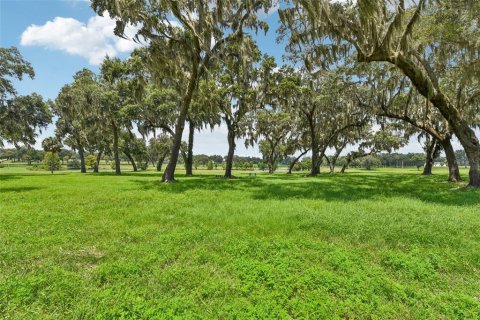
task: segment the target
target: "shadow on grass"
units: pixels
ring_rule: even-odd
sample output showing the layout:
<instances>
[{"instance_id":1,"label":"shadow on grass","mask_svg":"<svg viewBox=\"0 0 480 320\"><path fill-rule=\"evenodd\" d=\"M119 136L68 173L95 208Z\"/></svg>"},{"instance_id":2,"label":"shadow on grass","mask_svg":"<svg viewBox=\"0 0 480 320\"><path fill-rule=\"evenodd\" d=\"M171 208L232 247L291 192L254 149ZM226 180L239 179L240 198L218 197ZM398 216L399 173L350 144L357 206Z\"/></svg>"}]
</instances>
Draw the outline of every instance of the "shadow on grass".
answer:
<instances>
[{"instance_id":1,"label":"shadow on grass","mask_svg":"<svg viewBox=\"0 0 480 320\"><path fill-rule=\"evenodd\" d=\"M114 177L115 176L120 177L124 176L125 177L132 177L130 176L139 177L143 177L147 178L158 177L159 181L160 180L162 175L162 172L142 171L135 172L131 171L122 172L120 175L116 175L115 172L111 171L113 172L99 172L97 173L89 172L84 175L97 176L110 176Z\"/></svg>"},{"instance_id":2,"label":"shadow on grass","mask_svg":"<svg viewBox=\"0 0 480 320\"><path fill-rule=\"evenodd\" d=\"M70 174L68 173L54 172L56 173L52 174L49 172L42 172L44 171L40 172L34 173L36 172L28 173L12 173L0 174L0 181L4 181L8 180L19 179L23 177L37 177L52 176L50 177L57 176L64 176Z\"/></svg>"},{"instance_id":3,"label":"shadow on grass","mask_svg":"<svg viewBox=\"0 0 480 320\"><path fill-rule=\"evenodd\" d=\"M380 174L368 175L348 174L346 175L335 175L331 176L323 175L317 178L313 178L311 182L300 183L270 184L259 189L251 196L256 200L270 199L287 200L292 198L321 199L327 201L356 201L366 199L388 198L395 197L415 199L428 203L456 206L465 206L480 205L480 191L460 187L455 184L444 182L442 177L426 177L411 175Z\"/></svg>"},{"instance_id":4,"label":"shadow on grass","mask_svg":"<svg viewBox=\"0 0 480 320\"><path fill-rule=\"evenodd\" d=\"M179 179L180 183L166 184L162 183L159 179L154 181L137 179L133 181L143 190L156 190L168 193L181 193L194 190L208 190L213 192L232 191L244 191L244 195L256 200L264 200L315 199L329 201L346 202L373 199L391 198L395 197L415 199L429 203L439 204L451 206L465 206L480 205L480 190L468 189L459 184L447 183L441 175L424 177L415 172L402 174L379 172L361 173L334 174L336 175L322 174L317 177L308 178L302 175L294 175L278 174L270 176L260 175L255 178L243 177L229 180L210 176L197 176Z\"/></svg>"},{"instance_id":5,"label":"shadow on grass","mask_svg":"<svg viewBox=\"0 0 480 320\"><path fill-rule=\"evenodd\" d=\"M4 188L0 187L0 193L15 193L26 192L36 190L42 189L38 187L14 187Z\"/></svg>"},{"instance_id":6,"label":"shadow on grass","mask_svg":"<svg viewBox=\"0 0 480 320\"><path fill-rule=\"evenodd\" d=\"M10 174L7 175L3 174L1 175L0 176L0 181L5 181L18 179L20 178L16 175Z\"/></svg>"}]
</instances>

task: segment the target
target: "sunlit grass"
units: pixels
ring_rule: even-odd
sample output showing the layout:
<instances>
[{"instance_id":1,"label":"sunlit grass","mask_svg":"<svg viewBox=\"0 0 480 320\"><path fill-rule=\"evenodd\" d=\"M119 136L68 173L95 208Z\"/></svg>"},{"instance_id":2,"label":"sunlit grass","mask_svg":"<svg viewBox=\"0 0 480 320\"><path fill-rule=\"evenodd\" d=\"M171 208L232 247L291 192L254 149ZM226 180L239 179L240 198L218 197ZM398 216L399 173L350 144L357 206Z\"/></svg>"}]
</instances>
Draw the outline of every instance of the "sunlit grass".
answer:
<instances>
[{"instance_id":1,"label":"sunlit grass","mask_svg":"<svg viewBox=\"0 0 480 320\"><path fill-rule=\"evenodd\" d=\"M365 318L398 319L480 318L480 192L445 182L445 172L439 168L432 177L422 177L415 169L362 171L354 170L344 175L322 174L316 178L285 174L248 176L248 172L236 172L238 179L228 180L214 177L222 171L200 171L193 177L179 176L180 183L160 184L160 175L154 172L126 173L118 177L108 173L95 174L33 172L18 168L2 168L0 172L0 317L21 319L56 318L229 318Z\"/></svg>"}]
</instances>

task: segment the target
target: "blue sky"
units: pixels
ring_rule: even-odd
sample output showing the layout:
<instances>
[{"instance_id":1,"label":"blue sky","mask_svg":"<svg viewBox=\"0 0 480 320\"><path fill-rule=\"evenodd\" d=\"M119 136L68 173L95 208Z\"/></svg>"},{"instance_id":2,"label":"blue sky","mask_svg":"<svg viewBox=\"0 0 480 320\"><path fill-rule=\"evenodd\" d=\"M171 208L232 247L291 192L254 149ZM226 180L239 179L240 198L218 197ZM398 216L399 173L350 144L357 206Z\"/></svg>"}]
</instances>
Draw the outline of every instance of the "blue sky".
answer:
<instances>
[{"instance_id":1,"label":"blue sky","mask_svg":"<svg viewBox=\"0 0 480 320\"><path fill-rule=\"evenodd\" d=\"M107 17L103 18L97 17L90 7L88 1L73 0L0 0L0 46L5 47L16 46L34 68L36 75L34 80L26 79L20 82L16 82L16 88L21 95L36 92L48 99L54 99L62 86L71 81L74 73L85 67L97 72L99 62L105 53L123 58L127 57L135 45L118 38L113 35L112 21ZM194 153L218 154L225 155L227 151L226 128L222 125L213 132L207 130L197 134L194 149ZM265 36L262 32L256 36L261 51L275 57L278 64L282 64L282 56L284 52L284 44L276 44L276 36L275 31L278 26L278 15L275 11L261 16L270 26L270 30ZM259 155L258 148L245 148L242 141L237 142L237 155ZM400 151L406 152L420 151L420 145L413 140L409 146ZM53 124L38 137L37 147L45 136L53 135Z\"/></svg>"}]
</instances>

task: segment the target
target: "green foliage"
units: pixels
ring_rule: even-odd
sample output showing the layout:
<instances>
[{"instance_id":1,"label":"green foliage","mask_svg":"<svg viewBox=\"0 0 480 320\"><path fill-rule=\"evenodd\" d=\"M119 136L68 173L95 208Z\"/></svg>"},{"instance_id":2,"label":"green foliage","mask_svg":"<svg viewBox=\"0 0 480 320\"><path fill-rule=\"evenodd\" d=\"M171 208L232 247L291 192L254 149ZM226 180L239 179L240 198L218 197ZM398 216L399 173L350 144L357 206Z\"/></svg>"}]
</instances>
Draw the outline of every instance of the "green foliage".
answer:
<instances>
[{"instance_id":1,"label":"green foliage","mask_svg":"<svg viewBox=\"0 0 480 320\"><path fill-rule=\"evenodd\" d=\"M311 161L309 160L305 160L303 161L298 161L294 166L292 169L292 171L298 172L301 171L307 171L311 170Z\"/></svg>"},{"instance_id":2,"label":"green foliage","mask_svg":"<svg viewBox=\"0 0 480 320\"><path fill-rule=\"evenodd\" d=\"M58 117L56 124L56 134L64 139L65 144L76 150L104 150L110 142L111 138L108 129L108 121L105 108L103 104L105 91L96 74L87 69L82 69L73 76L73 82L62 87L53 105L54 112Z\"/></svg>"},{"instance_id":3,"label":"green foliage","mask_svg":"<svg viewBox=\"0 0 480 320\"><path fill-rule=\"evenodd\" d=\"M31 65L28 61L24 60L21 54L16 47L11 47L9 48L0 48L0 99L4 100L3 99L8 96L12 96L16 95L16 91L13 86L11 78L16 79L21 81L24 76L28 75L32 79L34 78L35 74L33 69Z\"/></svg>"},{"instance_id":4,"label":"green foliage","mask_svg":"<svg viewBox=\"0 0 480 320\"><path fill-rule=\"evenodd\" d=\"M259 162L257 165L258 169L262 171L265 171L267 168L267 164L263 162Z\"/></svg>"},{"instance_id":5,"label":"green foliage","mask_svg":"<svg viewBox=\"0 0 480 320\"><path fill-rule=\"evenodd\" d=\"M207 170L213 170L214 166L214 165L213 161L209 160L207 164Z\"/></svg>"},{"instance_id":6,"label":"green foliage","mask_svg":"<svg viewBox=\"0 0 480 320\"><path fill-rule=\"evenodd\" d=\"M45 152L49 152L56 153L60 152L61 150L62 145L58 138L54 137L46 137L42 142L42 148L43 148Z\"/></svg>"},{"instance_id":7,"label":"green foliage","mask_svg":"<svg viewBox=\"0 0 480 320\"><path fill-rule=\"evenodd\" d=\"M308 159L305 159L301 161L302 166L304 169L305 170L311 170L312 166L312 161L309 157Z\"/></svg>"},{"instance_id":8,"label":"green foliage","mask_svg":"<svg viewBox=\"0 0 480 320\"><path fill-rule=\"evenodd\" d=\"M148 168L148 162L144 161L140 161L138 165L140 170L147 170Z\"/></svg>"},{"instance_id":9,"label":"green foliage","mask_svg":"<svg viewBox=\"0 0 480 320\"><path fill-rule=\"evenodd\" d=\"M96 164L96 156L91 154L86 157L85 158L85 165L91 169L95 169L94 168Z\"/></svg>"},{"instance_id":10,"label":"green foliage","mask_svg":"<svg viewBox=\"0 0 480 320\"><path fill-rule=\"evenodd\" d=\"M34 164L30 166L27 166L26 168L27 170L36 171L40 171L49 170L49 168L44 164Z\"/></svg>"},{"instance_id":11,"label":"green foliage","mask_svg":"<svg viewBox=\"0 0 480 320\"><path fill-rule=\"evenodd\" d=\"M244 163L244 169L247 170L253 170L254 166L252 162L250 161L248 161Z\"/></svg>"},{"instance_id":12,"label":"green foliage","mask_svg":"<svg viewBox=\"0 0 480 320\"><path fill-rule=\"evenodd\" d=\"M52 174L55 171L60 170L61 166L61 162L60 158L58 154L54 152L49 151L47 152L46 152L44 160L45 168L46 170L51 171Z\"/></svg>"},{"instance_id":13,"label":"green foliage","mask_svg":"<svg viewBox=\"0 0 480 320\"><path fill-rule=\"evenodd\" d=\"M52 115L49 108L50 102L45 102L42 96L35 93L24 96L18 96L12 97L4 101L4 97L0 96L0 146L2 146L4 140L15 145L22 143L26 145L33 145L37 136L36 130L46 128L51 122ZM2 89L0 85L0 91Z\"/></svg>"},{"instance_id":14,"label":"green foliage","mask_svg":"<svg viewBox=\"0 0 480 320\"><path fill-rule=\"evenodd\" d=\"M370 170L380 167L382 164L379 158L375 156L369 155L353 161L351 165L353 166L365 168L365 169Z\"/></svg>"},{"instance_id":15,"label":"green foliage","mask_svg":"<svg viewBox=\"0 0 480 320\"><path fill-rule=\"evenodd\" d=\"M80 169L80 161L77 159L72 159L67 162L67 168L71 170L76 170Z\"/></svg>"}]
</instances>

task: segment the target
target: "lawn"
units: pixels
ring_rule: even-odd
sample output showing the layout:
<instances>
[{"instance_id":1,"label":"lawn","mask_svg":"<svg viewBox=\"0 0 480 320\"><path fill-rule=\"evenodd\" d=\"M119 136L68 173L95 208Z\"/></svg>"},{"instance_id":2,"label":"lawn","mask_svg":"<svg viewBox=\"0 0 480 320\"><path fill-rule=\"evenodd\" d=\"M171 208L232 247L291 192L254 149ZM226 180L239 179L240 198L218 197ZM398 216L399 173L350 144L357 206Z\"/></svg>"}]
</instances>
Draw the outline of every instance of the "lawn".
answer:
<instances>
[{"instance_id":1,"label":"lawn","mask_svg":"<svg viewBox=\"0 0 480 320\"><path fill-rule=\"evenodd\" d=\"M106 173L96 175L64 172L53 174L28 171L21 168L2 168L0 172L0 318L13 319L150 319L266 319L290 318L325 319L480 319L480 191L444 182L447 172L437 170L435 176L423 177L414 169L352 171L344 175L321 174L318 178L282 174L248 177L245 172L232 181L213 177L218 172L206 172L194 177L179 176L180 183L163 185L155 172L126 173L119 177Z\"/></svg>"}]
</instances>

